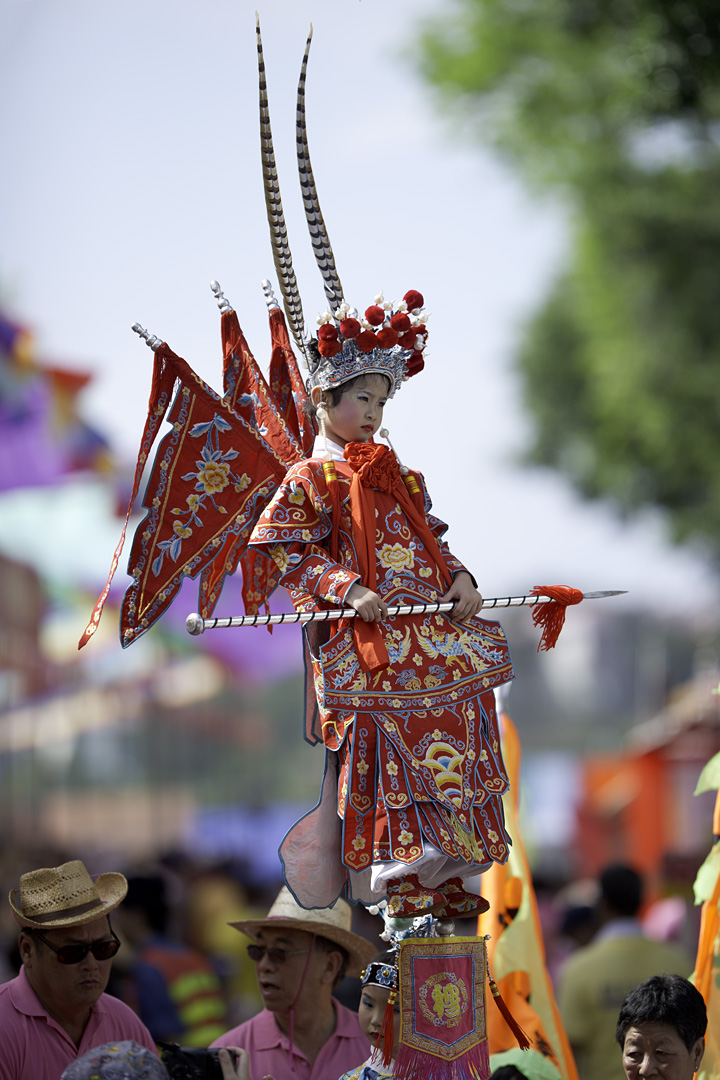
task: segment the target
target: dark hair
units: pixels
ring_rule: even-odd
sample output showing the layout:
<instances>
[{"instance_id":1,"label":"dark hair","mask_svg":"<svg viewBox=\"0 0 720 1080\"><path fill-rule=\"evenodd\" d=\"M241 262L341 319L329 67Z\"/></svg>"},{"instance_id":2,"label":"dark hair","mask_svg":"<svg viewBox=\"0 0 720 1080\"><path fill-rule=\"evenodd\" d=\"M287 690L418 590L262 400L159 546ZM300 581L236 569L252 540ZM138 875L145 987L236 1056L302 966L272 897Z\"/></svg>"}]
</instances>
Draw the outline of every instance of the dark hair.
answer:
<instances>
[{"instance_id":1,"label":"dark hair","mask_svg":"<svg viewBox=\"0 0 720 1080\"><path fill-rule=\"evenodd\" d=\"M333 985L336 988L345 977L349 964L349 955L347 951L344 947L333 941L320 935L315 937L315 946L321 951L326 953L337 952L341 955L342 961L340 969Z\"/></svg>"},{"instance_id":2,"label":"dark hair","mask_svg":"<svg viewBox=\"0 0 720 1080\"><path fill-rule=\"evenodd\" d=\"M170 911L167 899L165 881L161 875L136 875L127 878L128 888L123 903L124 908L139 909L144 913L151 928L156 934L164 934L168 927Z\"/></svg>"},{"instance_id":3,"label":"dark hair","mask_svg":"<svg viewBox=\"0 0 720 1080\"><path fill-rule=\"evenodd\" d=\"M703 997L691 982L678 975L658 975L650 978L632 990L625 999L621 1007L616 1028L616 1040L622 1049L628 1029L647 1023L663 1023L674 1027L689 1052L699 1038L704 1036L707 1026L707 1012Z\"/></svg>"},{"instance_id":4,"label":"dark hair","mask_svg":"<svg viewBox=\"0 0 720 1080\"><path fill-rule=\"evenodd\" d=\"M503 1065L492 1072L490 1080L526 1080L526 1076L514 1065Z\"/></svg>"},{"instance_id":5,"label":"dark hair","mask_svg":"<svg viewBox=\"0 0 720 1080\"><path fill-rule=\"evenodd\" d=\"M394 949L387 949L377 954L371 962L377 964L382 964L395 967L398 967L398 951Z\"/></svg>"},{"instance_id":6,"label":"dark hair","mask_svg":"<svg viewBox=\"0 0 720 1080\"><path fill-rule=\"evenodd\" d=\"M623 865L614 865L606 868L602 873L599 880L601 895L606 904L621 916L631 917L636 915L641 903L643 885L641 876L631 867Z\"/></svg>"}]
</instances>

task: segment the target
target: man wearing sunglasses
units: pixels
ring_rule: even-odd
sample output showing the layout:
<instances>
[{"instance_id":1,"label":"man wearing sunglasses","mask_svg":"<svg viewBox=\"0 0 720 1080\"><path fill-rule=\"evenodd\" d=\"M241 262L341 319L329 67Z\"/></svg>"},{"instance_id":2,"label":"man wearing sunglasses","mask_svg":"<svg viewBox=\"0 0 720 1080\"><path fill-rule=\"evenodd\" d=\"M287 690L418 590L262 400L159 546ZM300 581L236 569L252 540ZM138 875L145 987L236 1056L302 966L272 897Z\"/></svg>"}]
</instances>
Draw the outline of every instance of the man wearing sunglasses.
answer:
<instances>
[{"instance_id":1,"label":"man wearing sunglasses","mask_svg":"<svg viewBox=\"0 0 720 1080\"><path fill-rule=\"evenodd\" d=\"M247 953L254 962L264 1010L213 1042L214 1047L238 1047L247 1051L250 1078L258 1080L269 1075L276 1080L334 1080L368 1058L370 1050L355 1013L340 1004L331 992L346 974L357 977L377 952L377 946L351 931L351 907L342 899L331 909L305 909L299 906L287 888L282 889L265 919L230 924L251 938Z\"/></svg>"},{"instance_id":2,"label":"man wearing sunglasses","mask_svg":"<svg viewBox=\"0 0 720 1080\"><path fill-rule=\"evenodd\" d=\"M111 928L109 915L124 899L128 884L122 874L106 873L92 879L81 861L75 860L57 867L40 869L22 875L19 889L10 891L9 900L13 915L21 928L18 941L23 966L18 977L0 987L0 1080L57 1080L68 1064L95 1046L112 1041L133 1040L156 1053L151 1034L129 1007L104 992L109 978L112 960L121 944Z\"/></svg>"}]
</instances>

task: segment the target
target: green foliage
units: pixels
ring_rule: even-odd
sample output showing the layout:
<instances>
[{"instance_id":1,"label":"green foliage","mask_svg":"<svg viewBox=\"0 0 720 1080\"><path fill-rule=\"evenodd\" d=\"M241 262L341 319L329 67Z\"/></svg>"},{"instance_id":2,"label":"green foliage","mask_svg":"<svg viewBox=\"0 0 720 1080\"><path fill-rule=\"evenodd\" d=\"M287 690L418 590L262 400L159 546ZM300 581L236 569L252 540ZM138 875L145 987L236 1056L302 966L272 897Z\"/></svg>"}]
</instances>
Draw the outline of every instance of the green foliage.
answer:
<instances>
[{"instance_id":1,"label":"green foliage","mask_svg":"<svg viewBox=\"0 0 720 1080\"><path fill-rule=\"evenodd\" d=\"M424 72L448 95L460 98L482 134L512 161L528 181L561 191L573 214L573 244L568 268L529 327L519 356L527 406L536 427L530 459L562 470L587 496L612 497L626 510L650 504L667 509L677 540L701 539L720 554L720 254L720 151L715 141L720 125L720 9L708 2L555 0L459 0L446 22L428 30L421 41Z\"/></svg>"},{"instance_id":2,"label":"green foliage","mask_svg":"<svg viewBox=\"0 0 720 1080\"><path fill-rule=\"evenodd\" d=\"M635 153L634 138L663 124L679 125L694 154L704 154L713 123L720 114L720 17L714 0L483 0L456 0L443 20L428 28L421 39L421 65L427 77L451 96L464 98L481 119L483 135L509 154L526 173L554 182L592 181L596 169L603 171Z\"/></svg>"}]
</instances>

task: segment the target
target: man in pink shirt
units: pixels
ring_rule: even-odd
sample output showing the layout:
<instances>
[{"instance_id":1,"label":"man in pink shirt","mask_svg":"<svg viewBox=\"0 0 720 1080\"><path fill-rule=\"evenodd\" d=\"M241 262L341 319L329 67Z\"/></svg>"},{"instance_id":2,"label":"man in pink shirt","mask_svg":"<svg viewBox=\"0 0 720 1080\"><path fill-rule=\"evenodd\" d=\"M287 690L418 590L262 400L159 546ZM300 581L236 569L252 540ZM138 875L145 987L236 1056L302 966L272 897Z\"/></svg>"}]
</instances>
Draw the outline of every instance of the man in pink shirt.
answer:
<instances>
[{"instance_id":1,"label":"man in pink shirt","mask_svg":"<svg viewBox=\"0 0 720 1080\"><path fill-rule=\"evenodd\" d=\"M58 1080L67 1065L88 1050L111 1040L133 1040L155 1052L152 1036L130 1008L104 992L109 977L112 959L120 945L110 926L109 913L121 903L128 886L122 874L106 873L92 879L81 861L75 860L59 867L36 870L22 875L19 890L12 890L9 897L13 913L20 926L19 945L23 966L18 977L0 987L0 1080Z\"/></svg>"},{"instance_id":2,"label":"man in pink shirt","mask_svg":"<svg viewBox=\"0 0 720 1080\"><path fill-rule=\"evenodd\" d=\"M250 1078L260 1080L268 1074L276 1080L338 1080L342 1073L362 1064L369 1056L369 1045L361 1031L356 1014L340 1004L331 993L345 974L358 976L375 955L377 947L351 931L351 906L339 899L332 909L305 909L299 906L286 888L282 889L265 919L230 924L252 939L247 951L256 964L258 984L265 1006L262 1012L223 1035L211 1045L218 1047L239 1047L247 1051Z\"/></svg>"}]
</instances>

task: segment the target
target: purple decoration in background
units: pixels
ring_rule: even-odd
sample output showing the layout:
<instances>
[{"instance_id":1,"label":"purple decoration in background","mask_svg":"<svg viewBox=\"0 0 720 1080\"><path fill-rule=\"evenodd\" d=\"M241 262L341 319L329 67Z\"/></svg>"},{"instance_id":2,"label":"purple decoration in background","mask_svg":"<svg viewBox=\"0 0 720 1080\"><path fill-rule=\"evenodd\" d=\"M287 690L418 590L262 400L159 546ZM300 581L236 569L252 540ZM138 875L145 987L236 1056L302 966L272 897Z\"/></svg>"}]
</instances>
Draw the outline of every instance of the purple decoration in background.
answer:
<instances>
[{"instance_id":1,"label":"purple decoration in background","mask_svg":"<svg viewBox=\"0 0 720 1080\"><path fill-rule=\"evenodd\" d=\"M247 859L247 871L255 884L265 885L281 881L281 868L277 853L284 836L301 815L306 812L307 806L299 804L275 804L256 809L240 806L204 808L198 810L185 838L187 851L201 851L205 857Z\"/></svg>"},{"instance_id":2,"label":"purple decoration in background","mask_svg":"<svg viewBox=\"0 0 720 1080\"><path fill-rule=\"evenodd\" d=\"M67 462L63 453L59 451L51 430L52 390L48 382L40 377L28 381L22 388L14 387L14 393L0 396L0 491L57 483L67 471Z\"/></svg>"},{"instance_id":3,"label":"purple decoration in background","mask_svg":"<svg viewBox=\"0 0 720 1080\"><path fill-rule=\"evenodd\" d=\"M302 629L298 624L274 627L272 634L264 627L210 630L197 637L188 636L185 626L186 615L198 610L198 581L186 578L173 604L147 634L169 632L187 639L188 643L223 662L245 681L250 680L262 683L288 678L303 671ZM241 593L242 578L240 572L226 578L222 594L214 614L221 616L242 614L243 608ZM270 600L272 611L293 611L292 605L285 590L279 587ZM121 601L114 588L111 594L114 604Z\"/></svg>"}]
</instances>

